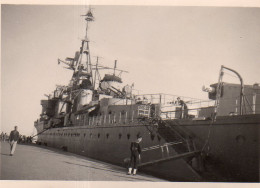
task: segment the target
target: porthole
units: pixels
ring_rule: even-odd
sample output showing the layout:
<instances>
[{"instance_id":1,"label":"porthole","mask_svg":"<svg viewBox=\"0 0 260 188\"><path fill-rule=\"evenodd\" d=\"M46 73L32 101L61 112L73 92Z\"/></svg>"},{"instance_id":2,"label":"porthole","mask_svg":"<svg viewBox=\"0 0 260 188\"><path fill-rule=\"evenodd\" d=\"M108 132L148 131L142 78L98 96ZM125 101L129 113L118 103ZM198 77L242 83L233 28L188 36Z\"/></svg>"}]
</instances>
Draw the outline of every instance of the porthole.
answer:
<instances>
[{"instance_id":1,"label":"porthole","mask_svg":"<svg viewBox=\"0 0 260 188\"><path fill-rule=\"evenodd\" d=\"M151 134L151 140L153 141L155 137L155 135L153 134Z\"/></svg>"},{"instance_id":2,"label":"porthole","mask_svg":"<svg viewBox=\"0 0 260 188\"><path fill-rule=\"evenodd\" d=\"M245 142L246 138L242 135L238 135L237 137L236 135L236 142L239 144L243 144Z\"/></svg>"}]
</instances>

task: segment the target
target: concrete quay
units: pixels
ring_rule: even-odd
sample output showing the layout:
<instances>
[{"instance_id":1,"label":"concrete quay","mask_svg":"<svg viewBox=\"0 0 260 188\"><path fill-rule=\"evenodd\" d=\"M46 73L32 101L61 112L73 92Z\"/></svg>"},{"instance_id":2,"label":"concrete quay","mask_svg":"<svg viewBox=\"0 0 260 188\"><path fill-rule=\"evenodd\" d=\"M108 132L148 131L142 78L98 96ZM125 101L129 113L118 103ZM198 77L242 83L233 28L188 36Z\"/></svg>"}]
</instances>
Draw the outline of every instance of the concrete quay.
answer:
<instances>
[{"instance_id":1,"label":"concrete quay","mask_svg":"<svg viewBox=\"0 0 260 188\"><path fill-rule=\"evenodd\" d=\"M18 144L15 152L13 156L9 156L10 150L9 143L5 142L1 142L1 157L0 159L1 163L0 180L56 180L89 181L131 181L154 182L166 181L140 172L135 176L125 174L127 170L125 168L103 162L82 156L66 152L53 148L31 144L26 145L24 144Z\"/></svg>"}]
</instances>

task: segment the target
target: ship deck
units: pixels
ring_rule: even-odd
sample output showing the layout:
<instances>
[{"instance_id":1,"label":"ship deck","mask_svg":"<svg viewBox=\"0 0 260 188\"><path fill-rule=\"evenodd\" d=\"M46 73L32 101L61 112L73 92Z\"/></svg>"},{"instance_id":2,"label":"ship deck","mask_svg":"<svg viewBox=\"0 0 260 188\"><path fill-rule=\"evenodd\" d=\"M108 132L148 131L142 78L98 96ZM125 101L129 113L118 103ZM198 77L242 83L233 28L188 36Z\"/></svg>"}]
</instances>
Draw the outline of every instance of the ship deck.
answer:
<instances>
[{"instance_id":1,"label":"ship deck","mask_svg":"<svg viewBox=\"0 0 260 188\"><path fill-rule=\"evenodd\" d=\"M167 181L139 172L136 176L128 175L127 176L125 168L110 164L74 154L66 152L60 150L43 146L38 146L34 144L17 144L16 150L14 156L9 156L9 144L6 142L1 142L1 168L0 179L3 180L60 180L83 181L111 181L156 182L160 182Z\"/></svg>"}]
</instances>

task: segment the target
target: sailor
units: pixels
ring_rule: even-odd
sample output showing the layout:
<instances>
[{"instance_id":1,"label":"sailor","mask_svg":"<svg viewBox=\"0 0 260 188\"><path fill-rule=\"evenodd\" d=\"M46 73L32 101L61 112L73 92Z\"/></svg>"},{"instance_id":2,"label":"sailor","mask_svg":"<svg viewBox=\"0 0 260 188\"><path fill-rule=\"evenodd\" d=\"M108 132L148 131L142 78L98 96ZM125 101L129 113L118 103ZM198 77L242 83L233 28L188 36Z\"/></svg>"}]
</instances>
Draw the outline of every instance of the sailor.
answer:
<instances>
[{"instance_id":1,"label":"sailor","mask_svg":"<svg viewBox=\"0 0 260 188\"><path fill-rule=\"evenodd\" d=\"M19 132L17 131L18 127L16 126L15 126L13 131L11 131L9 140L10 144L10 155L11 157L14 153L16 146L17 142L19 139Z\"/></svg>"},{"instance_id":2,"label":"sailor","mask_svg":"<svg viewBox=\"0 0 260 188\"><path fill-rule=\"evenodd\" d=\"M141 151L140 142L142 141L142 137L139 135L136 141L131 143L130 152L131 150L131 155L130 166L128 170L128 175L131 175L132 173L132 168L133 170L133 175L136 175L137 169L137 158L138 158L140 162L141 158L141 155L140 157Z\"/></svg>"},{"instance_id":3,"label":"sailor","mask_svg":"<svg viewBox=\"0 0 260 188\"><path fill-rule=\"evenodd\" d=\"M178 104L181 105L181 112L180 119L184 119L188 118L188 109L186 103L182 100L181 100L179 96L177 99Z\"/></svg>"}]
</instances>

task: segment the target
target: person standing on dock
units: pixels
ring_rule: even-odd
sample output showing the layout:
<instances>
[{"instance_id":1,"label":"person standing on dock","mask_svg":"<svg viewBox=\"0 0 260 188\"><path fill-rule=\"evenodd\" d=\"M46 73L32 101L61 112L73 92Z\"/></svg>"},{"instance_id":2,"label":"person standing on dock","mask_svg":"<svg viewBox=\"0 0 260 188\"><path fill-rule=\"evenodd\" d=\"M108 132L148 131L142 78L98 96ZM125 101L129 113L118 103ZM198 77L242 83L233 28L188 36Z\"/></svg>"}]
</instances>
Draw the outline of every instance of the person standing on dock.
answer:
<instances>
[{"instance_id":1,"label":"person standing on dock","mask_svg":"<svg viewBox=\"0 0 260 188\"><path fill-rule=\"evenodd\" d=\"M9 140L10 144L10 155L11 157L14 153L16 148L17 141L19 140L19 132L17 131L18 127L16 126L15 126L13 131L11 131Z\"/></svg>"},{"instance_id":2,"label":"person standing on dock","mask_svg":"<svg viewBox=\"0 0 260 188\"><path fill-rule=\"evenodd\" d=\"M140 162L141 158L141 151L140 142L142 141L142 137L139 135L136 141L131 143L131 148L130 146L131 154L130 166L129 168L128 175L131 175L132 173L132 168L133 170L133 175L136 175L137 169L137 159L138 157Z\"/></svg>"},{"instance_id":3,"label":"person standing on dock","mask_svg":"<svg viewBox=\"0 0 260 188\"><path fill-rule=\"evenodd\" d=\"M181 98L179 96L177 99L179 105L181 105L181 112L180 119L184 119L188 118L188 108L186 104L183 100L179 99Z\"/></svg>"}]
</instances>

